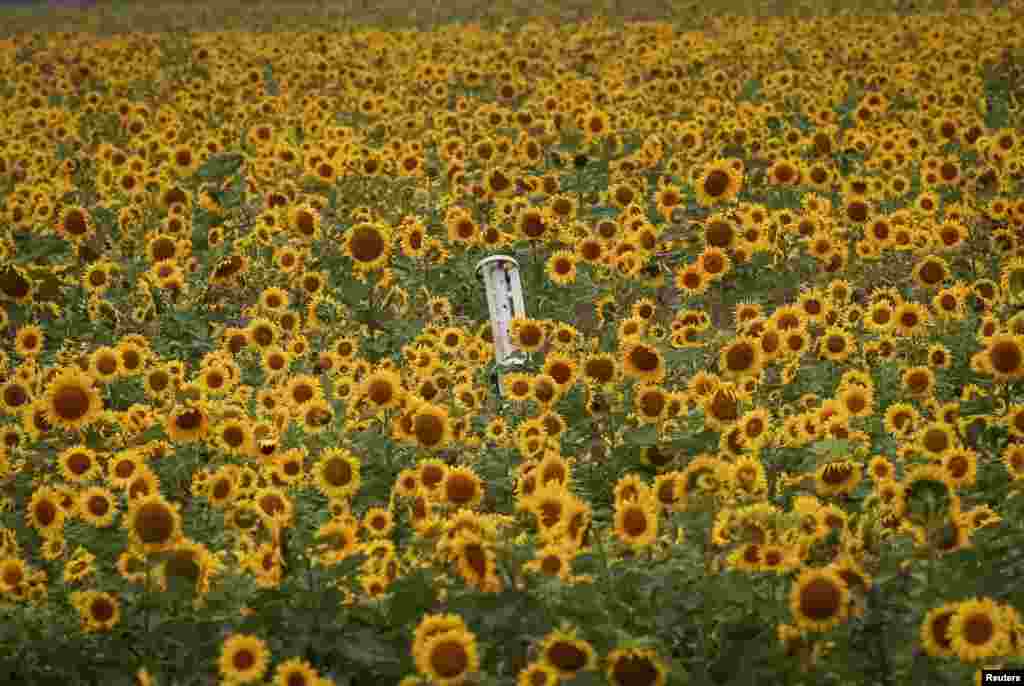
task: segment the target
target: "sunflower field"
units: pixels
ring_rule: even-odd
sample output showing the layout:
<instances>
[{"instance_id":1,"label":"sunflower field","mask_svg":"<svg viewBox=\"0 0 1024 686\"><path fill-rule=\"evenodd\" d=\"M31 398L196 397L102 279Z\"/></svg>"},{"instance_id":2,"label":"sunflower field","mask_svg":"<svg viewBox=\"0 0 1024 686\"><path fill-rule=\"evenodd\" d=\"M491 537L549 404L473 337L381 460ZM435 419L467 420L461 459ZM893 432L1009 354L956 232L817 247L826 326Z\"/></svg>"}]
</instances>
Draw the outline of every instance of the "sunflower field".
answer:
<instances>
[{"instance_id":1,"label":"sunflower field","mask_svg":"<svg viewBox=\"0 0 1024 686\"><path fill-rule=\"evenodd\" d=\"M0 684L80 686L577 686L986 684L986 672L1024 665L1024 117L1024 2L738 3L558 4L260 3L99 3L89 10L0 10L0 518ZM526 363L499 371L479 260L500 253L518 260L527 311L508 330Z\"/></svg>"}]
</instances>

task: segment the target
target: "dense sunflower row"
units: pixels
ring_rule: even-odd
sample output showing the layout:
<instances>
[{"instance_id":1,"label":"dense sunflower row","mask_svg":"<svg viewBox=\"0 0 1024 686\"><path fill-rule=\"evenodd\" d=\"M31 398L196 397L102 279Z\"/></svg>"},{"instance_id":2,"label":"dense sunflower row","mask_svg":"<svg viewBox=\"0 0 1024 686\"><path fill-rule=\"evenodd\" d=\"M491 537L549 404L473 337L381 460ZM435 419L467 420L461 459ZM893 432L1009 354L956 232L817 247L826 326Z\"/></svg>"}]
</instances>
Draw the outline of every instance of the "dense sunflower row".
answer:
<instances>
[{"instance_id":1,"label":"dense sunflower row","mask_svg":"<svg viewBox=\"0 0 1024 686\"><path fill-rule=\"evenodd\" d=\"M423 32L196 33L186 39L141 33L102 39L74 33L21 36L0 49L5 105L0 116L1 325L11 336L0 358L0 599L5 607L65 608L84 635L109 637L144 614L139 599L186 583L197 618L237 588L249 594L232 618L258 617L264 592L294 589L298 559L329 575L343 607L386 607L397 584L428 572L438 601L406 627L406 686L470 684L489 669L524 686L549 686L597 671L613 686L663 686L682 676L681 646L664 636L630 636L557 618L529 639L519 662L488 658L507 647L444 606L450 598L525 592L541 579L564 590L601 584L611 568L695 558L705 578L739 574L752 585L779 578L787 589L772 599L788 619L773 626L779 660L809 678L830 664L838 633L868 615L886 547L910 545L899 574L958 555L993 530L1011 529L999 510L1024 482L1024 317L1015 312L1024 290L1021 93L1009 88L1008 53L1023 50L1016 6L966 15L788 21L712 18L700 33L653 21L614 29L601 19L559 28L542 21L494 32L470 25ZM945 597L939 584L913 622L921 651L957 675L1024 657L1020 596ZM491 381L494 335L466 265L496 250L520 255L532 311L509 331L533 365L501 375L499 398ZM268 636L227 629L214 664L194 666L231 684L324 685L329 668L297 655L275 656ZM144 656L131 664L139 684L159 682L169 666Z\"/></svg>"}]
</instances>

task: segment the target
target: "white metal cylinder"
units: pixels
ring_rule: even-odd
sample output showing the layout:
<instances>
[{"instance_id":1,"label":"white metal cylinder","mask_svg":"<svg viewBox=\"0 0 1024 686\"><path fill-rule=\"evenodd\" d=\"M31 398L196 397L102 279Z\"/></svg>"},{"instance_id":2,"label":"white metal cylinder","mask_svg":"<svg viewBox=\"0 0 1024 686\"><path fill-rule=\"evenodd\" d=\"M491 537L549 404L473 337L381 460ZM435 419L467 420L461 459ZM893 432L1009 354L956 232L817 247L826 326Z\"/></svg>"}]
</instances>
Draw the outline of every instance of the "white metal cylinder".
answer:
<instances>
[{"instance_id":1,"label":"white metal cylinder","mask_svg":"<svg viewBox=\"0 0 1024 686\"><path fill-rule=\"evenodd\" d=\"M496 255L480 260L476 266L476 273L482 280L485 287L495 349L495 360L499 366L518 365L525 362L525 357L514 345L511 338L510 324L513 319L526 317L518 265L515 259L506 255Z\"/></svg>"}]
</instances>

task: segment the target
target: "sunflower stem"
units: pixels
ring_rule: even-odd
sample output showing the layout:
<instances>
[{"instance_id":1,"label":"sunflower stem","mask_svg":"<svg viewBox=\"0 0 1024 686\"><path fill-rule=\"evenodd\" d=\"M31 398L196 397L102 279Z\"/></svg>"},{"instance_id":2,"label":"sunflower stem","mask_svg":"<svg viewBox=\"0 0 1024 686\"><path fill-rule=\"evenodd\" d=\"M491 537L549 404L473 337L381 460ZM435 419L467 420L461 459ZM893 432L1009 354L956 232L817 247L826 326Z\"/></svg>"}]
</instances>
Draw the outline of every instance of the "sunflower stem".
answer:
<instances>
[{"instance_id":1,"label":"sunflower stem","mask_svg":"<svg viewBox=\"0 0 1024 686\"><path fill-rule=\"evenodd\" d=\"M146 568L146 578L144 598L144 640L147 654L153 654L150 643L151 629L150 619L151 605L151 566L149 563L148 555L144 555L144 561Z\"/></svg>"}]
</instances>

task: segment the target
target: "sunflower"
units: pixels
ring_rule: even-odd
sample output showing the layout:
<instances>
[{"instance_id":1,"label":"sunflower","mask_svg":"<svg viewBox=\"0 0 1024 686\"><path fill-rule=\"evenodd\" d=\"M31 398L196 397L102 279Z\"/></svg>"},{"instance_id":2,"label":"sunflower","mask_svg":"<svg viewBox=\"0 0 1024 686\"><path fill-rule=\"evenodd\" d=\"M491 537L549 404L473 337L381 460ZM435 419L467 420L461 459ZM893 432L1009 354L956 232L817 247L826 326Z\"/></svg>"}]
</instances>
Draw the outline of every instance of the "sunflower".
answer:
<instances>
[{"instance_id":1,"label":"sunflower","mask_svg":"<svg viewBox=\"0 0 1024 686\"><path fill-rule=\"evenodd\" d=\"M359 523L336 518L320 526L317 530L314 538L317 542L311 554L318 563L324 566L332 566L351 556L360 552L363 548L358 539Z\"/></svg>"},{"instance_id":2,"label":"sunflower","mask_svg":"<svg viewBox=\"0 0 1024 686\"><path fill-rule=\"evenodd\" d=\"M653 650L641 648L630 648L628 649L615 649L609 652L606 658L607 664L606 672L609 683L613 686L665 686L668 670L665 664Z\"/></svg>"},{"instance_id":3,"label":"sunflower","mask_svg":"<svg viewBox=\"0 0 1024 686\"><path fill-rule=\"evenodd\" d=\"M235 497L238 493L238 485L239 475L237 467L233 465L225 465L216 471L205 486L205 494L211 505L218 509L226 508L233 503Z\"/></svg>"},{"instance_id":4,"label":"sunflower","mask_svg":"<svg viewBox=\"0 0 1024 686\"><path fill-rule=\"evenodd\" d=\"M256 636L238 633L229 635L222 643L218 666L221 675L232 684L244 684L256 682L262 679L268 667L270 652L265 642Z\"/></svg>"},{"instance_id":5,"label":"sunflower","mask_svg":"<svg viewBox=\"0 0 1024 686\"><path fill-rule=\"evenodd\" d=\"M315 399L323 399L323 392L320 381L317 377L307 374L299 374L289 379L283 391L285 400L291 411L298 413L302 411L303 407Z\"/></svg>"},{"instance_id":6,"label":"sunflower","mask_svg":"<svg viewBox=\"0 0 1024 686\"><path fill-rule=\"evenodd\" d=\"M162 496L156 494L137 499L133 502L124 521L124 526L128 531L132 543L137 544L147 553L162 552L170 549L181 536L181 518L178 511L179 507L165 500Z\"/></svg>"},{"instance_id":7,"label":"sunflower","mask_svg":"<svg viewBox=\"0 0 1024 686\"><path fill-rule=\"evenodd\" d=\"M701 205L706 206L728 203L735 199L741 190L743 178L741 173L737 173L731 161L723 159L716 159L702 170L697 180L696 186L697 200Z\"/></svg>"},{"instance_id":8,"label":"sunflower","mask_svg":"<svg viewBox=\"0 0 1024 686\"><path fill-rule=\"evenodd\" d=\"M444 407L427 402L423 402L412 413L412 424L410 434L418 446L423 449L432 450L442 449L448 445L452 439L452 429L449 417L448 410Z\"/></svg>"},{"instance_id":9,"label":"sunflower","mask_svg":"<svg viewBox=\"0 0 1024 686\"><path fill-rule=\"evenodd\" d=\"M851 493L861 481L861 465L847 460L829 462L819 467L815 473L816 493L824 497Z\"/></svg>"},{"instance_id":10,"label":"sunflower","mask_svg":"<svg viewBox=\"0 0 1024 686\"><path fill-rule=\"evenodd\" d=\"M0 409L3 409L6 414L18 414L24 408L31 405L34 399L33 394L29 378L24 380L15 377L0 386Z\"/></svg>"},{"instance_id":11,"label":"sunflower","mask_svg":"<svg viewBox=\"0 0 1024 686\"><path fill-rule=\"evenodd\" d=\"M518 674L516 682L516 686L556 686L559 682L558 671L550 665L543 662L532 662L524 667Z\"/></svg>"},{"instance_id":12,"label":"sunflower","mask_svg":"<svg viewBox=\"0 0 1024 686\"><path fill-rule=\"evenodd\" d=\"M577 271L576 265L577 261L576 255L571 251L562 249L553 252L549 258L546 265L546 272L548 277L553 284L560 286L566 286L575 282Z\"/></svg>"},{"instance_id":13,"label":"sunflower","mask_svg":"<svg viewBox=\"0 0 1024 686\"><path fill-rule=\"evenodd\" d=\"M915 465L908 469L903 482L904 498L907 507L906 516L909 522L923 527L937 516L955 518L960 515L960 500L946 472L941 465L929 464L927 465Z\"/></svg>"},{"instance_id":14,"label":"sunflower","mask_svg":"<svg viewBox=\"0 0 1024 686\"><path fill-rule=\"evenodd\" d=\"M540 321L527 318L514 318L511 323L509 331L512 343L516 347L527 352L534 352L540 350L544 345L546 336L545 329Z\"/></svg>"},{"instance_id":15,"label":"sunflower","mask_svg":"<svg viewBox=\"0 0 1024 686\"><path fill-rule=\"evenodd\" d=\"M913 302L902 302L895 307L893 314L893 331L900 336L907 337L923 335L929 323L929 311L927 306Z\"/></svg>"},{"instance_id":16,"label":"sunflower","mask_svg":"<svg viewBox=\"0 0 1024 686\"><path fill-rule=\"evenodd\" d=\"M733 380L756 376L763 370L762 350L756 339L748 336L742 336L734 339L723 347L719 357L719 369L726 380Z\"/></svg>"},{"instance_id":17,"label":"sunflower","mask_svg":"<svg viewBox=\"0 0 1024 686\"><path fill-rule=\"evenodd\" d=\"M58 461L63 479L75 483L81 483L98 478L102 473L102 468L97 454L92 450L81 444L66 449L59 454Z\"/></svg>"},{"instance_id":18,"label":"sunflower","mask_svg":"<svg viewBox=\"0 0 1024 686\"><path fill-rule=\"evenodd\" d=\"M838 397L839 402L844 410L852 417L868 417L873 414L874 392L870 387L865 387L857 385L850 385L840 390Z\"/></svg>"},{"instance_id":19,"label":"sunflower","mask_svg":"<svg viewBox=\"0 0 1024 686\"><path fill-rule=\"evenodd\" d=\"M59 371L48 383L45 394L45 403L46 417L50 424L72 431L77 431L90 424L98 418L102 410L102 400L92 378L73 366ZM4 389L4 405L9 404L11 387L9 383Z\"/></svg>"},{"instance_id":20,"label":"sunflower","mask_svg":"<svg viewBox=\"0 0 1024 686\"><path fill-rule=\"evenodd\" d=\"M78 494L78 515L87 523L98 528L105 528L112 525L118 508L117 501L111 490L98 486L92 486L85 489Z\"/></svg>"},{"instance_id":21,"label":"sunflower","mask_svg":"<svg viewBox=\"0 0 1024 686\"><path fill-rule=\"evenodd\" d=\"M856 349L856 340L850 333L838 326L829 326L819 339L818 351L820 356L837 363L845 362Z\"/></svg>"},{"instance_id":22,"label":"sunflower","mask_svg":"<svg viewBox=\"0 0 1024 686\"><path fill-rule=\"evenodd\" d=\"M666 372L665 362L662 355L656 347L643 341L628 341L621 355L621 361L623 372L628 376L644 382L653 383L659 383L664 380Z\"/></svg>"},{"instance_id":23,"label":"sunflower","mask_svg":"<svg viewBox=\"0 0 1024 686\"><path fill-rule=\"evenodd\" d=\"M267 486L258 488L253 495L253 501L267 521L279 526L290 526L294 512L294 504L283 488Z\"/></svg>"},{"instance_id":24,"label":"sunflower","mask_svg":"<svg viewBox=\"0 0 1024 686\"><path fill-rule=\"evenodd\" d=\"M375 410L381 410L395 408L401 403L403 391L399 374L392 370L380 369L367 376L361 383L361 395L369 400Z\"/></svg>"},{"instance_id":25,"label":"sunflower","mask_svg":"<svg viewBox=\"0 0 1024 686\"><path fill-rule=\"evenodd\" d=\"M533 399L545 410L549 408L560 399L561 391L557 384L547 374L538 374L533 376L531 380L532 394Z\"/></svg>"},{"instance_id":26,"label":"sunflower","mask_svg":"<svg viewBox=\"0 0 1024 686\"><path fill-rule=\"evenodd\" d=\"M87 632L103 632L111 630L120 620L120 607L117 597L109 593L94 591L85 591L71 593L71 603L78 610L81 620L83 630Z\"/></svg>"},{"instance_id":27,"label":"sunflower","mask_svg":"<svg viewBox=\"0 0 1024 686\"><path fill-rule=\"evenodd\" d=\"M916 263L912 271L912 277L919 288L925 289L936 288L944 281L949 278L950 272L949 267L945 259L936 255L927 255Z\"/></svg>"},{"instance_id":28,"label":"sunflower","mask_svg":"<svg viewBox=\"0 0 1024 686\"><path fill-rule=\"evenodd\" d=\"M1001 459L1011 479L1016 480L1024 480L1024 445L1020 444L1011 443L1004 448Z\"/></svg>"},{"instance_id":29,"label":"sunflower","mask_svg":"<svg viewBox=\"0 0 1024 686\"><path fill-rule=\"evenodd\" d=\"M394 528L394 517L390 510L379 506L375 506L368 509L364 516L362 523L363 527L372 537L379 538L388 536Z\"/></svg>"},{"instance_id":30,"label":"sunflower","mask_svg":"<svg viewBox=\"0 0 1024 686\"><path fill-rule=\"evenodd\" d=\"M869 461L868 468L868 475L877 483L886 480L895 478L895 469L891 461L883 456L875 456Z\"/></svg>"},{"instance_id":31,"label":"sunflower","mask_svg":"<svg viewBox=\"0 0 1024 686\"><path fill-rule=\"evenodd\" d=\"M568 630L558 629L548 634L542 642L539 650L542 663L549 665L556 670L560 679L566 681L573 679L579 672L597 669L597 656L593 647L585 640L578 637L576 630Z\"/></svg>"},{"instance_id":32,"label":"sunflower","mask_svg":"<svg viewBox=\"0 0 1024 686\"><path fill-rule=\"evenodd\" d=\"M379 224L371 222L364 222L354 226L345 234L345 246L346 254L353 260L353 268L360 273L365 273L382 268L389 259L391 247L391 238L389 230L385 227Z\"/></svg>"},{"instance_id":33,"label":"sunflower","mask_svg":"<svg viewBox=\"0 0 1024 686\"><path fill-rule=\"evenodd\" d=\"M37 486L33 492L26 511L26 518L29 524L42 535L56 534L60 532L64 525L67 516L64 509L60 507L60 493L53 488L45 486Z\"/></svg>"},{"instance_id":34,"label":"sunflower","mask_svg":"<svg viewBox=\"0 0 1024 686\"><path fill-rule=\"evenodd\" d=\"M451 467L445 474L440 486L441 493L445 502L456 507L465 507L472 508L479 504L484 494L484 482L470 467Z\"/></svg>"},{"instance_id":35,"label":"sunflower","mask_svg":"<svg viewBox=\"0 0 1024 686\"><path fill-rule=\"evenodd\" d=\"M643 424L657 424L667 417L669 395L663 388L656 384L641 384L634 392L634 409L638 420Z\"/></svg>"},{"instance_id":36,"label":"sunflower","mask_svg":"<svg viewBox=\"0 0 1024 686\"><path fill-rule=\"evenodd\" d=\"M77 205L69 205L61 210L55 229L60 236L76 244L80 244L94 237L96 225L88 210L84 207Z\"/></svg>"},{"instance_id":37,"label":"sunflower","mask_svg":"<svg viewBox=\"0 0 1024 686\"><path fill-rule=\"evenodd\" d=\"M617 502L614 520L615 534L622 542L635 548L641 548L653 544L657 537L658 531L658 503L652 498L648 496L633 500Z\"/></svg>"},{"instance_id":38,"label":"sunflower","mask_svg":"<svg viewBox=\"0 0 1024 686\"><path fill-rule=\"evenodd\" d=\"M439 490L450 467L442 460L435 458L428 458L418 462L418 474L419 482L428 494L435 494L440 492Z\"/></svg>"},{"instance_id":39,"label":"sunflower","mask_svg":"<svg viewBox=\"0 0 1024 686\"><path fill-rule=\"evenodd\" d=\"M956 488L973 486L976 480L978 460L977 454L972 450L961 448L952 451L942 456L942 467L946 473L950 484Z\"/></svg>"},{"instance_id":40,"label":"sunflower","mask_svg":"<svg viewBox=\"0 0 1024 686\"><path fill-rule=\"evenodd\" d=\"M309 662L300 658L291 658L278 664L274 673L273 686L316 686L320 681L318 675Z\"/></svg>"},{"instance_id":41,"label":"sunflower","mask_svg":"<svg viewBox=\"0 0 1024 686\"><path fill-rule=\"evenodd\" d=\"M457 533L453 540L449 540L446 546L450 558L454 560L459 574L467 584L482 592L498 592L502 584L497 574L497 560L496 555L489 542L480 534L470 529L466 529Z\"/></svg>"},{"instance_id":42,"label":"sunflower","mask_svg":"<svg viewBox=\"0 0 1024 686\"><path fill-rule=\"evenodd\" d=\"M209 414L204 401L186 401L176 406L168 415L165 424L165 429L170 440L175 443L190 443L204 440L209 430Z\"/></svg>"},{"instance_id":43,"label":"sunflower","mask_svg":"<svg viewBox=\"0 0 1024 686\"><path fill-rule=\"evenodd\" d=\"M44 342L44 335L42 329L37 325L26 325L19 327L15 335L15 351L18 356L25 358L31 358L36 356L41 352Z\"/></svg>"},{"instance_id":44,"label":"sunflower","mask_svg":"<svg viewBox=\"0 0 1024 686\"><path fill-rule=\"evenodd\" d=\"M925 424L918 432L916 439L916 446L926 457L941 459L956 448L958 441L955 428L941 421Z\"/></svg>"},{"instance_id":45,"label":"sunflower","mask_svg":"<svg viewBox=\"0 0 1024 686\"><path fill-rule=\"evenodd\" d=\"M914 366L904 370L901 378L904 391L911 397L921 399L930 397L935 388L935 375L928 367L922 366ZM1024 362L1024 356L1021 361Z\"/></svg>"},{"instance_id":46,"label":"sunflower","mask_svg":"<svg viewBox=\"0 0 1024 686\"><path fill-rule=\"evenodd\" d=\"M1024 377L1024 336L1008 333L1000 333L994 335L986 341L986 347L982 354L982 358L987 373L992 376L997 383L1003 383L1009 381L1016 381Z\"/></svg>"},{"instance_id":47,"label":"sunflower","mask_svg":"<svg viewBox=\"0 0 1024 686\"><path fill-rule=\"evenodd\" d=\"M502 392L510 400L524 402L532 398L533 391L532 378L530 375L523 372L512 372L503 376L501 380Z\"/></svg>"},{"instance_id":48,"label":"sunflower","mask_svg":"<svg viewBox=\"0 0 1024 686\"><path fill-rule=\"evenodd\" d=\"M479 660L475 636L464 628L460 627L439 632L415 645L414 658L417 669L434 684L438 686L458 686L464 682L479 669Z\"/></svg>"},{"instance_id":49,"label":"sunflower","mask_svg":"<svg viewBox=\"0 0 1024 686\"><path fill-rule=\"evenodd\" d=\"M922 643L927 654L933 657L952 657L956 656L949 633L950 624L959 607L959 603L946 603L938 607L932 608L926 615L921 625L919 634Z\"/></svg>"},{"instance_id":50,"label":"sunflower","mask_svg":"<svg viewBox=\"0 0 1024 686\"><path fill-rule=\"evenodd\" d=\"M710 430L723 430L734 423L740 418L738 400L736 396L735 388L730 385L723 385L716 389L706 397L700 400L705 413L704 422Z\"/></svg>"},{"instance_id":51,"label":"sunflower","mask_svg":"<svg viewBox=\"0 0 1024 686\"><path fill-rule=\"evenodd\" d=\"M999 607L995 602L988 598L969 600L959 603L949 622L947 633L952 650L962 662L969 663L1006 655L1008 649L1009 635Z\"/></svg>"},{"instance_id":52,"label":"sunflower","mask_svg":"<svg viewBox=\"0 0 1024 686\"><path fill-rule=\"evenodd\" d=\"M846 584L835 570L825 568L819 569L809 568L802 571L794 583L790 595L790 609L798 626L806 631L829 631L847 618L849 605L849 591Z\"/></svg>"}]
</instances>

